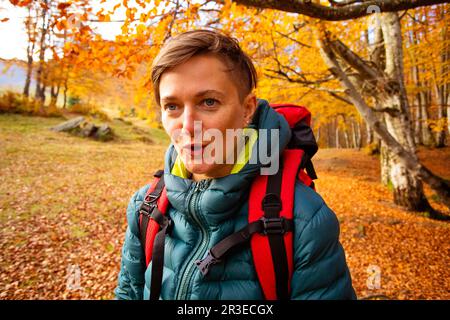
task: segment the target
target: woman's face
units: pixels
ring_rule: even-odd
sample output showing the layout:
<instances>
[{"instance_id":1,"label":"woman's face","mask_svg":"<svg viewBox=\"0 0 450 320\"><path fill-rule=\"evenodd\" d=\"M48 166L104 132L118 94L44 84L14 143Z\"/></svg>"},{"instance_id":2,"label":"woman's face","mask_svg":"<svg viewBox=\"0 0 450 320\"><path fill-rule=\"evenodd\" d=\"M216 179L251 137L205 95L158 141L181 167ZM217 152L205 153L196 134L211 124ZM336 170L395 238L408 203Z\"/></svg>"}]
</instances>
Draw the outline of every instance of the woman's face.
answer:
<instances>
[{"instance_id":1,"label":"woman's face","mask_svg":"<svg viewBox=\"0 0 450 320\"><path fill-rule=\"evenodd\" d=\"M241 129L246 126L256 108L256 98L254 94L250 94L241 102L236 83L232 78L225 64L216 56L211 54L194 56L184 63L168 70L161 76L159 92L162 115L162 122L185 166L193 175L194 180L226 176L234 165L225 159L236 152L236 139L227 134L227 129ZM222 135L222 141L213 137L218 133ZM204 134L213 131L214 135ZM222 147L221 151L215 150ZM212 162L211 154L214 159ZM217 129L212 131L208 129Z\"/></svg>"}]
</instances>

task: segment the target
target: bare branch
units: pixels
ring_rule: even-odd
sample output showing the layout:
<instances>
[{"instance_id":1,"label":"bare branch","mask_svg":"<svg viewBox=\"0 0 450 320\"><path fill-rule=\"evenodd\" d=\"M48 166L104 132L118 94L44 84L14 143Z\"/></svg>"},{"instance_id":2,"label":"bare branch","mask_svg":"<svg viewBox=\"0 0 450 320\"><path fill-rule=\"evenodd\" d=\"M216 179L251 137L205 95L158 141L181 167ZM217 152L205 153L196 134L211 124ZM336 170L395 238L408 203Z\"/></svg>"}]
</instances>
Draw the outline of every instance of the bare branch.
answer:
<instances>
[{"instance_id":1,"label":"bare branch","mask_svg":"<svg viewBox=\"0 0 450 320\"><path fill-rule=\"evenodd\" d=\"M347 104L352 106L354 105L349 99L345 98L333 91L326 90L325 92L329 94L331 96Z\"/></svg>"},{"instance_id":2,"label":"bare branch","mask_svg":"<svg viewBox=\"0 0 450 320\"><path fill-rule=\"evenodd\" d=\"M278 31L275 32L277 33L283 37L284 37L292 41L301 46L309 48L312 48L312 46L308 45L297 40L293 38L286 34L284 34Z\"/></svg>"}]
</instances>

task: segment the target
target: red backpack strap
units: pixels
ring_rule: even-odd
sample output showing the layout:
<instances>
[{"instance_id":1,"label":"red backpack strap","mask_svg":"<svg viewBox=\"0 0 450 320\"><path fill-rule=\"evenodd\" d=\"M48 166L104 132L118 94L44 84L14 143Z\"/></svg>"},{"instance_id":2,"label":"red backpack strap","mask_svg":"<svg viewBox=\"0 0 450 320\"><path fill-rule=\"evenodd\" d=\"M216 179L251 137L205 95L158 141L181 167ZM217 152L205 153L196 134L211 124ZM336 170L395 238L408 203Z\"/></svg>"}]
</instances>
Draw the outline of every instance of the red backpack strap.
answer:
<instances>
[{"instance_id":1,"label":"red backpack strap","mask_svg":"<svg viewBox=\"0 0 450 320\"><path fill-rule=\"evenodd\" d=\"M163 170L160 170L154 174L155 178L147 192L139 211L139 228L141 244L144 250L145 262L147 267L152 260L151 294L150 299L155 300L159 299L161 288L163 266L164 264L164 251L165 237L171 226L171 220L166 215L169 203L164 183Z\"/></svg>"},{"instance_id":2,"label":"red backpack strap","mask_svg":"<svg viewBox=\"0 0 450 320\"><path fill-rule=\"evenodd\" d=\"M306 173L304 169L300 169L298 175L298 179L307 186L315 190L315 185L313 179Z\"/></svg>"},{"instance_id":3,"label":"red backpack strap","mask_svg":"<svg viewBox=\"0 0 450 320\"><path fill-rule=\"evenodd\" d=\"M258 176L253 183L250 194L249 207L249 222L252 223L263 218L269 223L275 224L282 219L293 221L293 213L295 193L295 183L299 169L303 151L299 149L283 150L283 166L277 175L271 176ZM281 299L288 299L290 291L290 283L293 271L293 232L272 233L267 231L267 235L257 234L253 235L251 242L251 248L256 271L263 291L266 299L270 300ZM279 194L281 207L276 208L276 198Z\"/></svg>"},{"instance_id":4,"label":"red backpack strap","mask_svg":"<svg viewBox=\"0 0 450 320\"><path fill-rule=\"evenodd\" d=\"M235 247L250 242L255 267L265 298L271 300L280 299L289 299L290 283L293 271L293 234L294 228L293 215L295 184L304 152L299 149L286 149L283 153L281 166L276 175L270 176L260 176L256 177L251 187L249 202L249 224L238 231L226 237L211 248L204 259L199 260L195 263L205 277L212 266L218 263Z\"/></svg>"}]
</instances>

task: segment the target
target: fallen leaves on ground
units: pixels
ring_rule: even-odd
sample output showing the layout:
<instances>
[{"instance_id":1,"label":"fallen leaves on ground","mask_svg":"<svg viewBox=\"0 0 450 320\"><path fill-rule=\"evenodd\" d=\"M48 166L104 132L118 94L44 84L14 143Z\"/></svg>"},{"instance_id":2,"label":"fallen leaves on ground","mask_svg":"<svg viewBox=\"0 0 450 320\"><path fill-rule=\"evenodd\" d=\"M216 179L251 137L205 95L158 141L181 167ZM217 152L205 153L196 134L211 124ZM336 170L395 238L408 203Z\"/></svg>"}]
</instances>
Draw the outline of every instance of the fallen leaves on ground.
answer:
<instances>
[{"instance_id":1,"label":"fallen leaves on ground","mask_svg":"<svg viewBox=\"0 0 450 320\"><path fill-rule=\"evenodd\" d=\"M57 120L0 115L0 218L1 226L0 249L0 299L112 299L120 264L121 251L126 225L125 210L129 199L136 190L150 180L154 171L163 165L164 145L150 145L138 142L101 143L48 131L48 127L55 124ZM405 211L393 204L391 192L379 183L379 161L356 150L320 150L315 160L318 175L317 190L336 213L341 225L341 241L345 250L355 289L360 298L378 297L393 299L450 299L449 245L449 222L436 221ZM447 164L450 157L450 148L436 150L421 150L419 155L432 170L448 179L450 174ZM379 271L378 285L373 286L371 272L374 268ZM431 202L434 207L448 214L445 207L437 202ZM427 196L433 193L426 188Z\"/></svg>"}]
</instances>

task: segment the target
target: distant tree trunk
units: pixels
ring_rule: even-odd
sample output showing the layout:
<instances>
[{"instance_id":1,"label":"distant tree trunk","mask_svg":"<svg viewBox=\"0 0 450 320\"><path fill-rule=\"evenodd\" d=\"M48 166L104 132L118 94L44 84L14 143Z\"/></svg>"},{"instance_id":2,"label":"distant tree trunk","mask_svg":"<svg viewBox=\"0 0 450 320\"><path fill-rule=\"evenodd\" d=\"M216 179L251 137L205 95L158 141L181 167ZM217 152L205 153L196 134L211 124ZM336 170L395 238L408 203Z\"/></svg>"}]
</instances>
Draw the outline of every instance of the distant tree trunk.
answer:
<instances>
[{"instance_id":1,"label":"distant tree trunk","mask_svg":"<svg viewBox=\"0 0 450 320\"><path fill-rule=\"evenodd\" d=\"M66 109L67 103L67 102L68 83L70 71L69 66L66 59L62 65L62 72L63 76L61 77L63 78L62 80L64 88L63 93L63 109ZM64 29L64 45L66 44L67 40L67 29Z\"/></svg>"},{"instance_id":2,"label":"distant tree trunk","mask_svg":"<svg viewBox=\"0 0 450 320\"><path fill-rule=\"evenodd\" d=\"M415 122L414 129L414 135L415 143L418 144L423 144L422 139L422 122L421 109L420 98L420 94L416 94L414 97L414 118Z\"/></svg>"},{"instance_id":3,"label":"distant tree trunk","mask_svg":"<svg viewBox=\"0 0 450 320\"><path fill-rule=\"evenodd\" d=\"M412 53L411 58L413 63L412 70L412 77L415 85L419 90L415 97L414 101L416 106L415 114L414 139L417 144L422 144L429 147L434 146L434 140L428 121L428 108L430 105L431 101L428 97L429 88L429 84L427 80L421 80L421 72L424 69L419 67L416 57ZM417 45L419 42L418 34L414 31L410 31L410 41L412 45ZM416 17L413 21L413 27L418 23L415 21L420 21L420 17Z\"/></svg>"},{"instance_id":4,"label":"distant tree trunk","mask_svg":"<svg viewBox=\"0 0 450 320\"><path fill-rule=\"evenodd\" d=\"M342 131L343 131L345 146L345 148L350 148L350 143L349 139L348 130L347 119L344 114L341 114L342 120L344 127Z\"/></svg>"},{"instance_id":5,"label":"distant tree trunk","mask_svg":"<svg viewBox=\"0 0 450 320\"><path fill-rule=\"evenodd\" d=\"M67 96L68 90L68 76L67 76L64 81L64 90L63 92L64 94L63 109L66 109L67 105L67 101L68 95Z\"/></svg>"},{"instance_id":6,"label":"distant tree trunk","mask_svg":"<svg viewBox=\"0 0 450 320\"><path fill-rule=\"evenodd\" d=\"M333 123L329 122L327 124L327 148L331 148L332 146L332 139L331 128L329 128L333 125L331 124Z\"/></svg>"},{"instance_id":7,"label":"distant tree trunk","mask_svg":"<svg viewBox=\"0 0 450 320\"><path fill-rule=\"evenodd\" d=\"M27 46L27 63L26 78L23 93L26 97L29 97L30 91L31 80L33 69L33 57L35 46L36 34L36 30L38 18L38 11L36 8L35 12L36 16L34 17L32 16L33 4L29 4L28 7L28 16L25 22L27 34L28 41Z\"/></svg>"},{"instance_id":8,"label":"distant tree trunk","mask_svg":"<svg viewBox=\"0 0 450 320\"><path fill-rule=\"evenodd\" d=\"M362 138L361 137L361 129L360 125L358 121L353 119L351 122L352 126L353 138L353 148L357 148L359 150L361 147Z\"/></svg>"},{"instance_id":9,"label":"distant tree trunk","mask_svg":"<svg viewBox=\"0 0 450 320\"><path fill-rule=\"evenodd\" d=\"M317 142L319 143L321 135L321 127L319 126L317 130L316 139Z\"/></svg>"},{"instance_id":10,"label":"distant tree trunk","mask_svg":"<svg viewBox=\"0 0 450 320\"><path fill-rule=\"evenodd\" d=\"M45 88L42 84L44 81L44 75L45 77L44 70L45 59L46 43L46 38L49 26L48 25L47 18L48 8L47 10L48 0L43 0L44 6L42 6L41 14L42 16L42 23L40 33L39 54L39 58L38 67L36 73L36 87L35 98L41 103L41 109L45 102Z\"/></svg>"},{"instance_id":11,"label":"distant tree trunk","mask_svg":"<svg viewBox=\"0 0 450 320\"><path fill-rule=\"evenodd\" d=\"M357 148L357 136L355 123L352 119L351 123L352 131L352 141L353 145L352 146L353 148Z\"/></svg>"},{"instance_id":12,"label":"distant tree trunk","mask_svg":"<svg viewBox=\"0 0 450 320\"><path fill-rule=\"evenodd\" d=\"M449 37L448 26L449 25L445 24L441 31L441 42L448 45L444 45L440 54L440 75L438 83L436 83L435 88L438 105L438 113L439 131L437 132L436 143L437 147L445 147L445 140L446 132L444 124L446 120L446 108L448 108L448 99L450 83L443 81L448 75L450 69L448 65L450 61L450 48L447 43L450 41ZM441 18L444 18L444 15L449 13L445 11L445 7L441 13Z\"/></svg>"},{"instance_id":13,"label":"distant tree trunk","mask_svg":"<svg viewBox=\"0 0 450 320\"><path fill-rule=\"evenodd\" d=\"M344 128L343 133L344 131L345 147L346 148L351 148L350 143L348 132L348 129L346 128Z\"/></svg>"},{"instance_id":14,"label":"distant tree trunk","mask_svg":"<svg viewBox=\"0 0 450 320\"><path fill-rule=\"evenodd\" d=\"M447 123L448 133L450 136L450 118L449 120L450 114L450 85L448 85L447 89L449 93L447 96Z\"/></svg>"},{"instance_id":15,"label":"distant tree trunk","mask_svg":"<svg viewBox=\"0 0 450 320\"><path fill-rule=\"evenodd\" d=\"M56 106L58 97L59 95L60 89L60 85L58 84L52 84L50 92L51 96L51 98L50 105L55 106Z\"/></svg>"},{"instance_id":16,"label":"distant tree trunk","mask_svg":"<svg viewBox=\"0 0 450 320\"><path fill-rule=\"evenodd\" d=\"M359 121L356 121L357 133L357 148L360 149L362 148L362 134L361 125Z\"/></svg>"},{"instance_id":17,"label":"distant tree trunk","mask_svg":"<svg viewBox=\"0 0 450 320\"><path fill-rule=\"evenodd\" d=\"M445 86L435 85L435 92L437 99L438 109L437 114L437 118L439 125L439 129L436 134L436 147L441 148L445 146L445 132L446 132L445 128L442 124L445 120L444 112L445 112L444 106L446 105L446 100L445 102L446 96L444 90L445 90Z\"/></svg>"},{"instance_id":18,"label":"distant tree trunk","mask_svg":"<svg viewBox=\"0 0 450 320\"><path fill-rule=\"evenodd\" d=\"M367 122L366 123L366 133L367 131L366 144L368 145L372 143L374 138L373 131L373 130Z\"/></svg>"},{"instance_id":19,"label":"distant tree trunk","mask_svg":"<svg viewBox=\"0 0 450 320\"><path fill-rule=\"evenodd\" d=\"M24 87L23 94L27 97L29 97L29 93L31 81L31 79L33 68L33 60L32 56L29 55L27 58L27 66L26 79Z\"/></svg>"},{"instance_id":20,"label":"distant tree trunk","mask_svg":"<svg viewBox=\"0 0 450 320\"><path fill-rule=\"evenodd\" d=\"M421 110L420 112L422 121L421 130L421 137L423 145L430 147L435 146L435 141L432 133L430 127L429 122L428 107L431 103L431 95L429 90L419 92L420 99L420 103L419 105ZM424 83L424 87L428 87L429 83L428 81Z\"/></svg>"},{"instance_id":21,"label":"distant tree trunk","mask_svg":"<svg viewBox=\"0 0 450 320\"><path fill-rule=\"evenodd\" d=\"M338 150L340 147L339 130L338 122L337 118L335 118L335 146Z\"/></svg>"},{"instance_id":22,"label":"distant tree trunk","mask_svg":"<svg viewBox=\"0 0 450 320\"><path fill-rule=\"evenodd\" d=\"M421 98L419 92L415 94L413 101L414 103L414 110L413 108L414 116L414 138L416 144L422 144L422 120ZM419 76L419 68L417 64L416 57L411 53L411 59L413 65L411 69L412 79L416 88L419 88L419 90L423 90L421 87ZM412 45L416 45L417 41L414 31L410 31L409 34L410 41Z\"/></svg>"}]
</instances>

